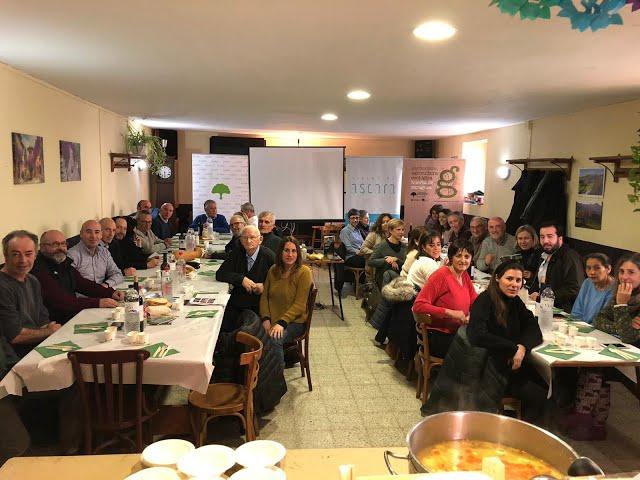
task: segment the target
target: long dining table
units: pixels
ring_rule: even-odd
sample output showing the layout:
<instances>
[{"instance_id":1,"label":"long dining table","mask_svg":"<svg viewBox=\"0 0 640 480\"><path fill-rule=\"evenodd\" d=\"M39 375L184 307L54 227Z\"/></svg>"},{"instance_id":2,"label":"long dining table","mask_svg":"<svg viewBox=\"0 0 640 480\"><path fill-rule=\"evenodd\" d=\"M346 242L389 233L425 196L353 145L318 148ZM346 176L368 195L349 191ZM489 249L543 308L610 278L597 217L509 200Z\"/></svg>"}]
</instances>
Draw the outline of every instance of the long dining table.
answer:
<instances>
[{"instance_id":1,"label":"long dining table","mask_svg":"<svg viewBox=\"0 0 640 480\"><path fill-rule=\"evenodd\" d=\"M175 288L182 290L185 285L191 286L195 293L202 292L214 297L215 304L204 306L186 304L182 310L172 312L173 318L170 324L146 326L145 330L149 335L149 345L156 345L161 342L169 346L172 353L161 358L150 357L144 364L143 384L176 385L205 393L213 371L213 354L220 330L224 309L229 299L228 284L215 281L215 273L222 261L201 260L201 265L184 284ZM35 348L15 365L0 383L0 398L8 394L21 395L24 389L30 392L65 389L74 383L72 368L64 349L60 349L58 354L44 356ZM51 346L70 341L84 351L97 351L145 348L127 343L123 332L119 331L113 341L101 342L99 331L83 331L82 325L110 322L113 308L84 309L38 346L41 347ZM140 283L149 277L156 278L158 268L137 271ZM132 372L125 372L125 382L134 383ZM206 310L205 316L190 317L195 310ZM126 282L116 287L121 290L129 287ZM209 312L215 312L213 318Z\"/></svg>"}]
</instances>

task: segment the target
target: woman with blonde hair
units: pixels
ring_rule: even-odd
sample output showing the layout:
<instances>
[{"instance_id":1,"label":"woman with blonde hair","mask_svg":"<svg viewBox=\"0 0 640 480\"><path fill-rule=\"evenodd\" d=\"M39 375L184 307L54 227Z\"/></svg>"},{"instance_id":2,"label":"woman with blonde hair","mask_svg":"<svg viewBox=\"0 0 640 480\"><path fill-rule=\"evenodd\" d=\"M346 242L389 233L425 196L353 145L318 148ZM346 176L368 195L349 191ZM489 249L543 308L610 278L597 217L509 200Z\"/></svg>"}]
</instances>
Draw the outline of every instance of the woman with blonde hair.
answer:
<instances>
[{"instance_id":1,"label":"woman with blonde hair","mask_svg":"<svg viewBox=\"0 0 640 480\"><path fill-rule=\"evenodd\" d=\"M522 259L519 261L523 267L523 278L525 279L525 283L530 283L535 273L538 269L540 262L540 253L538 236L534 228L529 225L521 225L516 231L515 237L516 239L516 253L521 255Z\"/></svg>"},{"instance_id":2,"label":"woman with blonde hair","mask_svg":"<svg viewBox=\"0 0 640 480\"><path fill-rule=\"evenodd\" d=\"M391 271L396 274L391 277L399 275L406 257L406 248L402 243L402 239L404 235L404 222L399 219L392 219L387 223L388 238L377 246L370 257L368 264L375 269L375 280L381 290L383 283L383 276L387 271Z\"/></svg>"}]
</instances>

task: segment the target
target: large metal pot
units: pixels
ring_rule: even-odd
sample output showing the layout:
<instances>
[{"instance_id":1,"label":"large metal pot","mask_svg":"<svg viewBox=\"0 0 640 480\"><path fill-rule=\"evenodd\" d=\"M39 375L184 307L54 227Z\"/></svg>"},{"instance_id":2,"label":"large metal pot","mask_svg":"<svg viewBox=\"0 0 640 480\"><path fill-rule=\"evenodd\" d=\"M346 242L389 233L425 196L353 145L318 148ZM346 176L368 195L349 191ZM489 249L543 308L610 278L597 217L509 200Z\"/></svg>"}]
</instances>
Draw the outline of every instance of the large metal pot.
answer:
<instances>
[{"instance_id":1,"label":"large metal pot","mask_svg":"<svg viewBox=\"0 0 640 480\"><path fill-rule=\"evenodd\" d=\"M465 439L491 442L525 451L546 462L564 474L574 460L578 459L578 454L566 443L554 435L536 426L513 418L490 413L459 411L442 413L429 416L414 426L407 435L407 442L409 453L407 457L398 456L389 451L385 451L385 461L390 472L395 475L388 457L405 459L409 461L409 469L411 473L430 472L417 458L419 452L440 442Z\"/></svg>"}]
</instances>

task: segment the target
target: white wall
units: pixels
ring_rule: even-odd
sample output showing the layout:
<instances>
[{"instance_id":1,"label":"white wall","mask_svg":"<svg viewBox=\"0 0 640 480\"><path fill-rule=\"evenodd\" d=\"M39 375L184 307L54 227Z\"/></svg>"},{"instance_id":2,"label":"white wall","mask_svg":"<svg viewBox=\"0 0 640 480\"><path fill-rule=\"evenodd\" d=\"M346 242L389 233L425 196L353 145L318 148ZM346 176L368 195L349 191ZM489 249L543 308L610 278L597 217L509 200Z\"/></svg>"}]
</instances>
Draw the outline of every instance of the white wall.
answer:
<instances>
[{"instance_id":1,"label":"white wall","mask_svg":"<svg viewBox=\"0 0 640 480\"><path fill-rule=\"evenodd\" d=\"M127 119L29 76L6 65L0 63L0 189L0 202L3 206L1 237L13 229L23 228L39 234L48 229L60 229L68 236L77 234L84 220L134 211L137 200L149 196L148 173L123 169L111 173L109 152L123 152L122 134L125 130ZM40 184L13 185L11 132L43 136L45 182ZM61 183L59 171L59 139L81 143L81 181Z\"/></svg>"},{"instance_id":2,"label":"white wall","mask_svg":"<svg viewBox=\"0 0 640 480\"><path fill-rule=\"evenodd\" d=\"M446 138L439 141L438 156L461 156L463 142L487 138L486 198L484 206L465 206L465 213L488 217L498 215L507 218L513 202L513 193L511 189L520 176L518 170L512 167L510 179L503 181L495 174L501 160L528 157L531 142L531 158L558 157L574 157L572 176L568 186L568 236L587 241L635 251L640 250L640 213L633 213L633 207L628 203L626 195L631 192L627 180L623 179L618 183L613 182L611 175L607 174L603 211L602 231L575 227L575 204L578 188L578 169L597 166L588 157L630 154L630 146L638 143L637 131L640 127L640 100L587 110L571 114L549 117L518 125L460 136Z\"/></svg>"}]
</instances>

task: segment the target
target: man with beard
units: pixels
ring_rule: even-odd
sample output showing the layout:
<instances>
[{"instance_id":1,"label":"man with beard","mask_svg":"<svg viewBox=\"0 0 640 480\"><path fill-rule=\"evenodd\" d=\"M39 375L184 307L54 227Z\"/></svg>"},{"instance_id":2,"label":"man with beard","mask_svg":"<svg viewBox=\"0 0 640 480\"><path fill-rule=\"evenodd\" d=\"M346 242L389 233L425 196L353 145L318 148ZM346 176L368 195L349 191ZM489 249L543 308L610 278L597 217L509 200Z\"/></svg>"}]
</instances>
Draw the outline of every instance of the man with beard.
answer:
<instances>
[{"instance_id":1,"label":"man with beard","mask_svg":"<svg viewBox=\"0 0 640 480\"><path fill-rule=\"evenodd\" d=\"M160 259L156 257L152 258L148 258L149 256L143 252L139 245L136 245L133 235L128 235L128 225L126 220L122 217L115 217L115 231L113 239L108 242L106 242L103 234L103 241L108 243L110 253L117 243L120 254L119 258L121 263L114 257L119 268L127 275L131 276L135 275L137 269L142 270L157 267L160 263Z\"/></svg>"},{"instance_id":2,"label":"man with beard","mask_svg":"<svg viewBox=\"0 0 640 480\"><path fill-rule=\"evenodd\" d=\"M40 250L35 262L32 272L40 282L43 300L52 318L56 319L59 323L64 324L82 310L88 308L113 308L119 305L117 300L121 300L124 292L118 292L111 288L107 288L83 277L72 265L71 259L67 257L67 247L64 234L56 230L51 230L42 234L40 241ZM79 298L76 293L84 296Z\"/></svg>"},{"instance_id":3,"label":"man with beard","mask_svg":"<svg viewBox=\"0 0 640 480\"><path fill-rule=\"evenodd\" d=\"M484 272L493 272L496 267L501 263L500 258L504 256L508 256L515 253L515 238L506 232L506 226L504 220L500 217L491 217L488 222L488 226L489 236L483 240L480 249L476 263L476 268Z\"/></svg>"},{"instance_id":4,"label":"man with beard","mask_svg":"<svg viewBox=\"0 0 640 480\"><path fill-rule=\"evenodd\" d=\"M555 306L562 309L566 312L570 312L583 282L585 277L582 259L578 253L563 243L563 229L551 221L541 224L539 232L542 251L541 255L542 261L533 281L530 291L532 300L538 300L540 294L547 286L553 290L555 297Z\"/></svg>"}]
</instances>

